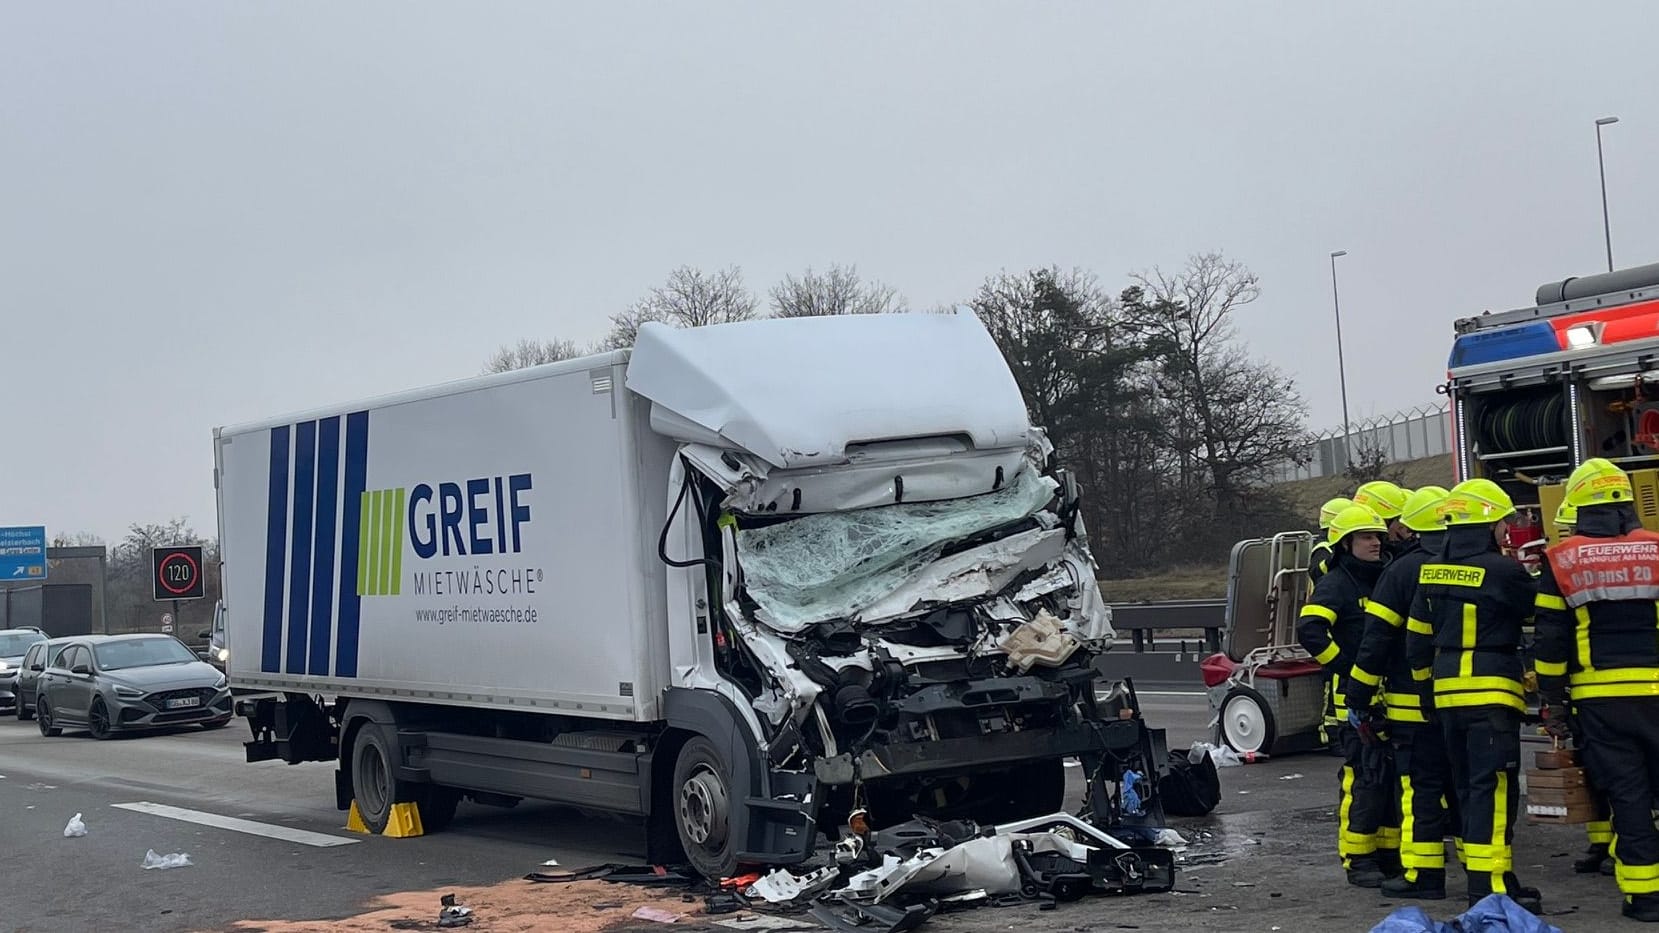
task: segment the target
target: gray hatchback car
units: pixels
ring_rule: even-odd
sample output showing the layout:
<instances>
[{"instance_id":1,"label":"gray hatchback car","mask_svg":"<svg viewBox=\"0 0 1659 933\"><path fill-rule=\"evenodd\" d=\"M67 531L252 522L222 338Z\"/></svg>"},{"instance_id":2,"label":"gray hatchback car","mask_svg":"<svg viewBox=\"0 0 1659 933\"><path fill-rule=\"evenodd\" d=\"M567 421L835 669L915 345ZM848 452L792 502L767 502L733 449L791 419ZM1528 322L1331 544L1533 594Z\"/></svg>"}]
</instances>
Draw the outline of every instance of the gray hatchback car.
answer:
<instances>
[{"instance_id":1,"label":"gray hatchback car","mask_svg":"<svg viewBox=\"0 0 1659 933\"><path fill-rule=\"evenodd\" d=\"M69 640L43 674L37 692L36 715L42 735L59 736L65 728L86 728L94 738L105 739L119 731L196 724L212 729L227 724L233 715L232 700L225 676L171 635L86 636Z\"/></svg>"},{"instance_id":2,"label":"gray hatchback car","mask_svg":"<svg viewBox=\"0 0 1659 933\"><path fill-rule=\"evenodd\" d=\"M47 636L35 628L0 629L0 709L15 708L18 703L17 680L23 665L23 658L33 644L46 641Z\"/></svg>"}]
</instances>

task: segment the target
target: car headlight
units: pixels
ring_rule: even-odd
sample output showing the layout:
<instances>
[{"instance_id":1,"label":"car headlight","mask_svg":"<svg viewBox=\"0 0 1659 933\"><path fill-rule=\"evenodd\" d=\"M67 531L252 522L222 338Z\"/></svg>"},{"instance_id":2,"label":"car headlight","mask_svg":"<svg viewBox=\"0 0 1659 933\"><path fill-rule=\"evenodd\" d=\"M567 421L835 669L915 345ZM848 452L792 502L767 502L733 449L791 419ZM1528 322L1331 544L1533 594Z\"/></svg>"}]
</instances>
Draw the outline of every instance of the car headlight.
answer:
<instances>
[{"instance_id":1,"label":"car headlight","mask_svg":"<svg viewBox=\"0 0 1659 933\"><path fill-rule=\"evenodd\" d=\"M0 674L8 673L11 669L9 663L3 660L0 660Z\"/></svg>"},{"instance_id":2,"label":"car headlight","mask_svg":"<svg viewBox=\"0 0 1659 933\"><path fill-rule=\"evenodd\" d=\"M137 699L144 696L144 691L134 688L122 685L115 685L114 690L117 697L129 699Z\"/></svg>"},{"instance_id":3,"label":"car headlight","mask_svg":"<svg viewBox=\"0 0 1659 933\"><path fill-rule=\"evenodd\" d=\"M216 690L224 690L228 685L228 680L222 673L217 679L213 685Z\"/></svg>"},{"instance_id":4,"label":"car headlight","mask_svg":"<svg viewBox=\"0 0 1659 933\"><path fill-rule=\"evenodd\" d=\"M222 662L228 662L229 653L228 648L221 648L217 650L216 655L217 659Z\"/></svg>"}]
</instances>

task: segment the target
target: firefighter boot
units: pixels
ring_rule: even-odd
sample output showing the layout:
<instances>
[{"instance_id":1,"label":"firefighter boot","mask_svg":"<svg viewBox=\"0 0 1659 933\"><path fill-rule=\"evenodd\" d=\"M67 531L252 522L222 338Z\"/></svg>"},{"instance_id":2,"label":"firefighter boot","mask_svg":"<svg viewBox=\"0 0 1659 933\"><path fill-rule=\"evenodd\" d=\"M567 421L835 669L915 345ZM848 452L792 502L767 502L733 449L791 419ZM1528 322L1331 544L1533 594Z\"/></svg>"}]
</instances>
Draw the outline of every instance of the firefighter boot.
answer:
<instances>
[{"instance_id":1,"label":"firefighter boot","mask_svg":"<svg viewBox=\"0 0 1659 933\"><path fill-rule=\"evenodd\" d=\"M1585 854L1573 863L1573 872L1581 874L1593 874L1600 871L1604 862L1608 857L1608 848L1606 844L1599 843L1590 845Z\"/></svg>"},{"instance_id":2,"label":"firefighter boot","mask_svg":"<svg viewBox=\"0 0 1659 933\"><path fill-rule=\"evenodd\" d=\"M1624 916L1642 922L1654 923L1659 921L1659 895L1651 894L1640 894L1625 897L1622 910Z\"/></svg>"},{"instance_id":3,"label":"firefighter boot","mask_svg":"<svg viewBox=\"0 0 1659 933\"><path fill-rule=\"evenodd\" d=\"M1386 878L1374 855L1367 855L1352 858L1347 869L1347 881L1352 885L1364 888L1377 888L1381 887Z\"/></svg>"},{"instance_id":4,"label":"firefighter boot","mask_svg":"<svg viewBox=\"0 0 1659 933\"><path fill-rule=\"evenodd\" d=\"M1445 878L1445 869L1415 869L1416 880L1408 880L1403 876L1390 878L1381 885L1382 894L1386 897L1431 900L1443 900L1446 896Z\"/></svg>"},{"instance_id":5,"label":"firefighter boot","mask_svg":"<svg viewBox=\"0 0 1659 933\"><path fill-rule=\"evenodd\" d=\"M1404 870L1402 866L1398 849L1378 849L1376 856L1379 869L1387 879L1397 879L1403 876Z\"/></svg>"},{"instance_id":6,"label":"firefighter boot","mask_svg":"<svg viewBox=\"0 0 1659 933\"><path fill-rule=\"evenodd\" d=\"M1505 873L1505 886L1508 891L1508 896L1524 909L1536 915L1541 915L1542 910L1541 899L1541 892L1536 888L1527 887L1520 884L1518 878L1513 872Z\"/></svg>"}]
</instances>

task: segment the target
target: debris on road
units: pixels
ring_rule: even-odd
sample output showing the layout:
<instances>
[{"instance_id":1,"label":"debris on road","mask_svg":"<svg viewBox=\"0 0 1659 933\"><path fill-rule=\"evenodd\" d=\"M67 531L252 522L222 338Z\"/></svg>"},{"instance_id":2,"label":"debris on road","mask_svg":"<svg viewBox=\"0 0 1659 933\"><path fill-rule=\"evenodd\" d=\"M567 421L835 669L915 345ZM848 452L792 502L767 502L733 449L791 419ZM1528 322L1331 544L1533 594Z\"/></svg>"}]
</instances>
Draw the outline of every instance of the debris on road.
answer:
<instances>
[{"instance_id":1,"label":"debris on road","mask_svg":"<svg viewBox=\"0 0 1659 933\"><path fill-rule=\"evenodd\" d=\"M87 828L85 823L83 822L81 813L76 813L68 822L63 831L64 837L69 838L82 837L87 834Z\"/></svg>"},{"instance_id":2,"label":"debris on road","mask_svg":"<svg viewBox=\"0 0 1659 933\"><path fill-rule=\"evenodd\" d=\"M674 923L685 915L647 906L638 908L630 916L634 919L638 919L664 923Z\"/></svg>"},{"instance_id":3,"label":"debris on road","mask_svg":"<svg viewBox=\"0 0 1659 933\"><path fill-rule=\"evenodd\" d=\"M439 928L453 928L471 924L475 919L472 909L458 904L456 894L450 893L442 896L438 924Z\"/></svg>"},{"instance_id":4,"label":"debris on road","mask_svg":"<svg viewBox=\"0 0 1659 933\"><path fill-rule=\"evenodd\" d=\"M168 869L193 865L186 853L174 853L164 856L160 856L152 849L147 851L147 853L141 867L146 870L153 869Z\"/></svg>"},{"instance_id":5,"label":"debris on road","mask_svg":"<svg viewBox=\"0 0 1659 933\"><path fill-rule=\"evenodd\" d=\"M1564 933L1561 929L1532 914L1511 898L1504 894L1494 893L1483 898L1464 913L1446 921L1434 921L1422 908L1415 905L1396 909L1371 929L1370 933L1457 933L1468 930L1479 930L1488 933Z\"/></svg>"},{"instance_id":6,"label":"debris on road","mask_svg":"<svg viewBox=\"0 0 1659 933\"><path fill-rule=\"evenodd\" d=\"M57 789L56 785L50 785L38 782L27 785L25 789L33 791L48 791Z\"/></svg>"},{"instance_id":7,"label":"debris on road","mask_svg":"<svg viewBox=\"0 0 1659 933\"><path fill-rule=\"evenodd\" d=\"M761 899L770 904L790 903L803 899L809 899L826 890L838 879L839 871L834 867L827 867L798 877L786 870L777 869L748 886L743 892L745 897Z\"/></svg>"},{"instance_id":8,"label":"debris on road","mask_svg":"<svg viewBox=\"0 0 1659 933\"><path fill-rule=\"evenodd\" d=\"M1198 755L1207 754L1217 767L1225 767L1240 766L1244 763L1238 754L1229 746L1218 746L1205 742L1199 741L1193 743L1191 747L1191 755Z\"/></svg>"},{"instance_id":9,"label":"debris on road","mask_svg":"<svg viewBox=\"0 0 1659 933\"><path fill-rule=\"evenodd\" d=\"M1279 777L1279 780L1286 781L1302 779L1304 775L1300 773L1292 773L1294 774L1284 775Z\"/></svg>"}]
</instances>

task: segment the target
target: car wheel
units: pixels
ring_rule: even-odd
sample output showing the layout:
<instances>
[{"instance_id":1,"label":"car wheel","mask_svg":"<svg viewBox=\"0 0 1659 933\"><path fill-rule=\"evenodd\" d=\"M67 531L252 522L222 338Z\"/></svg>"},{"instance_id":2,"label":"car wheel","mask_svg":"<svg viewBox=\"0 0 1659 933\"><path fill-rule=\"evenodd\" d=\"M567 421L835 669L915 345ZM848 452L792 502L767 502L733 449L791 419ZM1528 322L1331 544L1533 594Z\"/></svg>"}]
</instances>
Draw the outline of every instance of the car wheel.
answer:
<instances>
[{"instance_id":1,"label":"car wheel","mask_svg":"<svg viewBox=\"0 0 1659 933\"><path fill-rule=\"evenodd\" d=\"M55 737L62 735L62 728L54 725L51 707L45 699L41 698L37 702L37 724L42 735L46 737Z\"/></svg>"},{"instance_id":2,"label":"car wheel","mask_svg":"<svg viewBox=\"0 0 1659 933\"><path fill-rule=\"evenodd\" d=\"M706 878L717 880L733 875L737 865L737 845L730 832L730 782L728 766L712 742L701 736L694 736L681 748L676 764L673 785L675 789L674 819L680 843L691 865Z\"/></svg>"},{"instance_id":3,"label":"car wheel","mask_svg":"<svg viewBox=\"0 0 1659 933\"><path fill-rule=\"evenodd\" d=\"M114 735L108 709L101 698L94 701L88 716L88 726L89 732L94 739L102 741L110 739Z\"/></svg>"}]
</instances>

